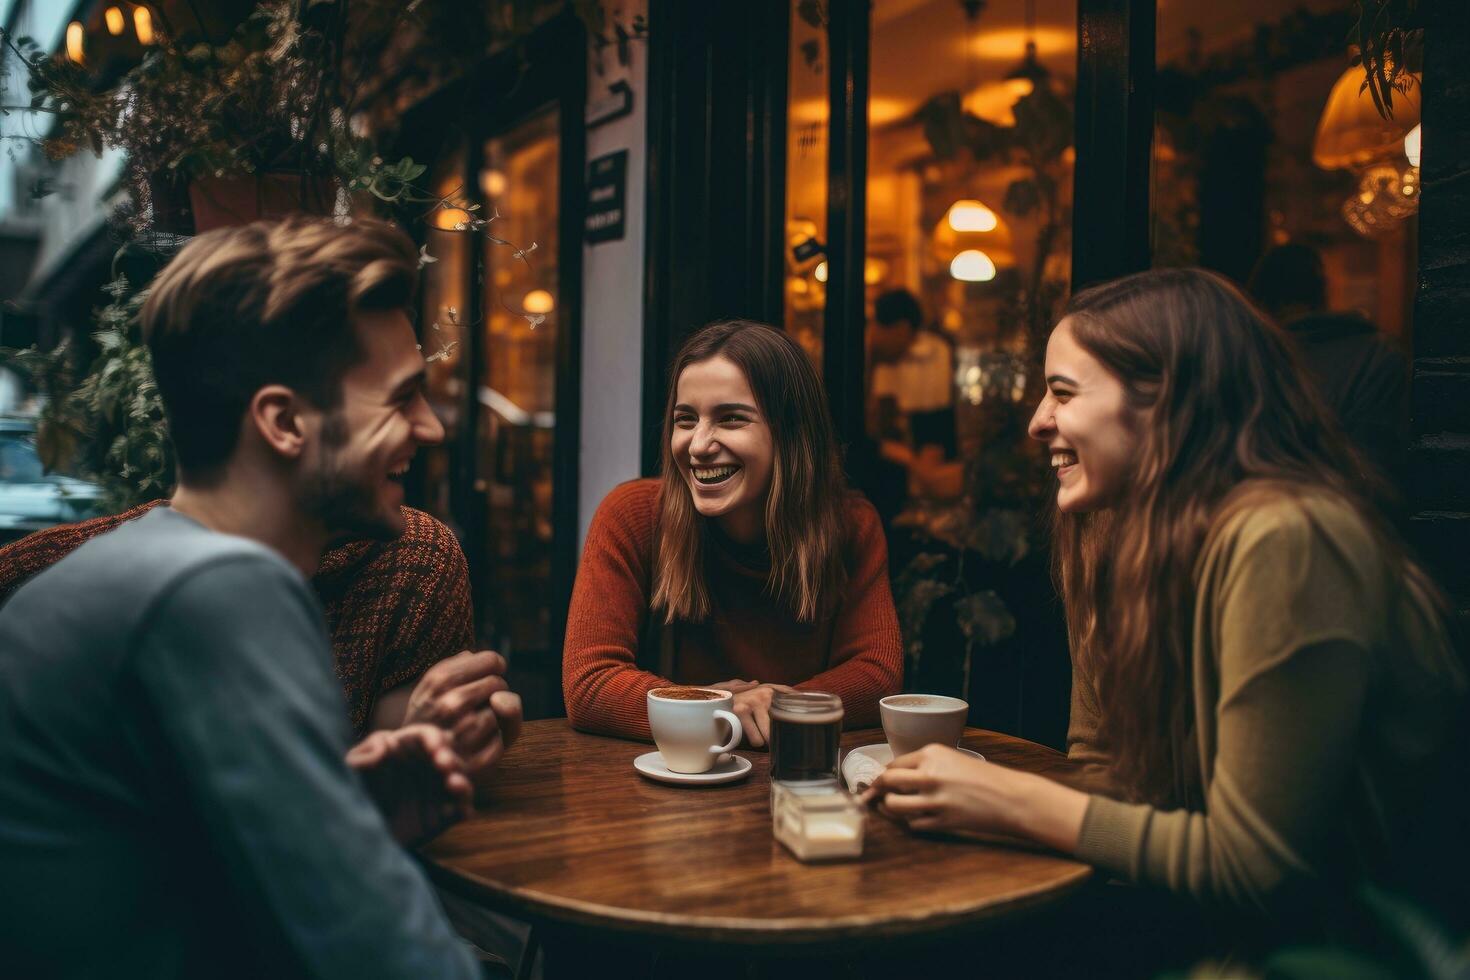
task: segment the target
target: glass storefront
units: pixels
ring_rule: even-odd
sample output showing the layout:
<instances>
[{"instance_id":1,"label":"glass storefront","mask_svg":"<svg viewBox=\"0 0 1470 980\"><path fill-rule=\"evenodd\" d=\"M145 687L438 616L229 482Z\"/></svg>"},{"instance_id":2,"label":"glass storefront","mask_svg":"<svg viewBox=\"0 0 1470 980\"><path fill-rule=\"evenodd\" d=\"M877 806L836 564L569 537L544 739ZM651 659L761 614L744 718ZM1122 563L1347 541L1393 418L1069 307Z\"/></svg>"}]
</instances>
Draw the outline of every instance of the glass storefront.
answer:
<instances>
[{"instance_id":1,"label":"glass storefront","mask_svg":"<svg viewBox=\"0 0 1470 980\"><path fill-rule=\"evenodd\" d=\"M464 148L446 155L434 172L432 187L447 202L431 214L425 242L430 261L424 267L419 333L428 365L430 402L446 428L445 443L422 452L421 504L455 531L470 563L481 643L506 655L520 676L557 677L557 645L548 599L552 595L554 454L557 444L557 349L564 318L560 305L560 113L554 104L483 141L476 173Z\"/></svg>"},{"instance_id":2,"label":"glass storefront","mask_svg":"<svg viewBox=\"0 0 1470 980\"><path fill-rule=\"evenodd\" d=\"M559 320L557 309L559 114L554 107L485 142L479 181L487 214L495 219L485 229L483 256L484 285L478 437L475 488L486 498L485 553L489 558L489 593L485 613L490 643L503 654L545 656L553 652L548 602L551 589L553 454L556 432L556 355Z\"/></svg>"},{"instance_id":3,"label":"glass storefront","mask_svg":"<svg viewBox=\"0 0 1470 980\"><path fill-rule=\"evenodd\" d=\"M1154 266L1203 265L1248 286L1263 256L1315 255L1324 275L1323 310L1357 312L1408 349L1414 281L1418 171L1405 140L1418 124L1418 82L1413 75L1396 101L1393 120L1382 120L1363 86L1364 70L1352 66L1346 42L1354 6L1344 0L1325 0L1289 10L1268 4L1223 5L1197 0L1159 6L1157 36L1157 110L1154 143L1152 241Z\"/></svg>"},{"instance_id":4,"label":"glass storefront","mask_svg":"<svg viewBox=\"0 0 1470 980\"><path fill-rule=\"evenodd\" d=\"M1076 37L1076 0L874 0L861 50L830 50L850 36L830 27L821 5L793 4L789 65L786 215L785 326L821 365L823 348L862 332L862 397L835 397L834 403L862 413L862 426L838 426L867 438L847 447L849 474L878 509L887 530L894 587L905 636L909 688L967 695L983 723L1056 743L1066 719L1064 701L1027 713L1022 689L1065 690L1067 658L1037 529L1045 498L1046 468L1024 432L1039 386L1038 364L1047 333L1070 287ZM857 100L867 122L860 203L830 191L834 116L844 95L826 74L835 63L859 64ZM862 218L861 257L839 256L825 233L843 209ZM862 296L861 315L834 319L828 296Z\"/></svg>"}]
</instances>

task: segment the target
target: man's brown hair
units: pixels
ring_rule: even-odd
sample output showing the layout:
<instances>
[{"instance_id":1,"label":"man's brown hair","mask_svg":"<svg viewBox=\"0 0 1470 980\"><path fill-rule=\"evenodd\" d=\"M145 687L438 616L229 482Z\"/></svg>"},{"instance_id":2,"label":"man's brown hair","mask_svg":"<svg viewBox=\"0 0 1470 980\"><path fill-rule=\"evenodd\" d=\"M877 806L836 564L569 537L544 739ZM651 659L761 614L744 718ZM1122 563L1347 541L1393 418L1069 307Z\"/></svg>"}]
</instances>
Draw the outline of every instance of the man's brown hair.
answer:
<instances>
[{"instance_id":1,"label":"man's brown hair","mask_svg":"<svg viewBox=\"0 0 1470 980\"><path fill-rule=\"evenodd\" d=\"M322 410L337 406L343 374L363 357L353 326L354 313L407 308L416 286L418 260L412 241L397 228L376 220L355 220L345 225L326 219L296 217L207 232L187 244L156 279L141 313L142 331L152 354L153 368L167 415L181 475L206 480L217 473L236 447L241 419L254 393L270 383L289 386Z\"/></svg>"}]
</instances>

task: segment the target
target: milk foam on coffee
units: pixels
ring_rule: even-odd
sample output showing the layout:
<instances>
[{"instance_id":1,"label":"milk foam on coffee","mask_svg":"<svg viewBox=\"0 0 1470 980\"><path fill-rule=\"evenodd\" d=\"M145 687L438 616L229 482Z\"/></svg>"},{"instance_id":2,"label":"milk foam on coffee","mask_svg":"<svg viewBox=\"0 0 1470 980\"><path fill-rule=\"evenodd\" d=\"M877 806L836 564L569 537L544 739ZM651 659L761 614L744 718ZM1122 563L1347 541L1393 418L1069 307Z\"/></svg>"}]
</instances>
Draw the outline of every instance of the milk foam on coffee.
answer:
<instances>
[{"instance_id":1,"label":"milk foam on coffee","mask_svg":"<svg viewBox=\"0 0 1470 980\"><path fill-rule=\"evenodd\" d=\"M688 687L671 687L652 690L651 694L655 697L673 700L692 701L721 700L727 696L727 692Z\"/></svg>"}]
</instances>

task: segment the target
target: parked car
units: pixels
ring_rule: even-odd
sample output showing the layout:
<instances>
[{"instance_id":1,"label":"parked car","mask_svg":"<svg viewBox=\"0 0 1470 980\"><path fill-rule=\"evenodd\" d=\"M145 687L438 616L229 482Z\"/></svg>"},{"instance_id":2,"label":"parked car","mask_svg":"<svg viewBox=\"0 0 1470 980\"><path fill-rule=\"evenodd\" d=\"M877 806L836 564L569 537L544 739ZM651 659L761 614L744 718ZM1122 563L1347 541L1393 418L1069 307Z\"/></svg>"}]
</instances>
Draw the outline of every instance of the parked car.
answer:
<instances>
[{"instance_id":1,"label":"parked car","mask_svg":"<svg viewBox=\"0 0 1470 980\"><path fill-rule=\"evenodd\" d=\"M36 450L34 419L0 416L0 545L15 540L33 531L57 524L85 519L101 513L101 488L92 483L58 473L46 473Z\"/></svg>"}]
</instances>

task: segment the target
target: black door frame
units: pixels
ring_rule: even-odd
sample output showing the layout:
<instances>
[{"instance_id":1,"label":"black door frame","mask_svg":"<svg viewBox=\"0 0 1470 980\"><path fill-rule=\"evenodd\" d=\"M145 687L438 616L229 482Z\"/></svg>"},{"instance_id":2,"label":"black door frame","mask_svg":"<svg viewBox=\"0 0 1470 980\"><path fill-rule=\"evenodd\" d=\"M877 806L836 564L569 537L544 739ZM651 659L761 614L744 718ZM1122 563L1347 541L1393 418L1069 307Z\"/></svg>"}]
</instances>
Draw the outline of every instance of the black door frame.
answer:
<instances>
[{"instance_id":1,"label":"black door frame","mask_svg":"<svg viewBox=\"0 0 1470 980\"><path fill-rule=\"evenodd\" d=\"M684 339L704 323L724 317L745 317L779 325L783 314L783 237L786 171L786 61L790 14L787 0L649 0L649 38L647 210L641 473L657 473L670 360Z\"/></svg>"},{"instance_id":2,"label":"black door frame","mask_svg":"<svg viewBox=\"0 0 1470 980\"><path fill-rule=\"evenodd\" d=\"M426 160L465 145L464 196L484 206L478 179L485 141L554 106L559 113L557 338L555 356L555 423L552 467L553 471L550 649L560 655L576 565L578 488L580 461L583 217L585 194L586 144L585 118L587 41L580 19L565 11L507 49L496 53L467 76L420 103L405 115L399 142L402 151ZM488 502L476 485L476 457L480 422L478 391L483 377L485 301L482 260L478 249L472 249L468 323L478 325L465 335L468 376L461 410L467 420L452 457L451 507L461 527L477 615L487 607L494 572L486 538ZM559 679L547 689L559 697ZM423 238L427 229L416 227L409 230ZM476 622L477 640L485 624Z\"/></svg>"}]
</instances>

